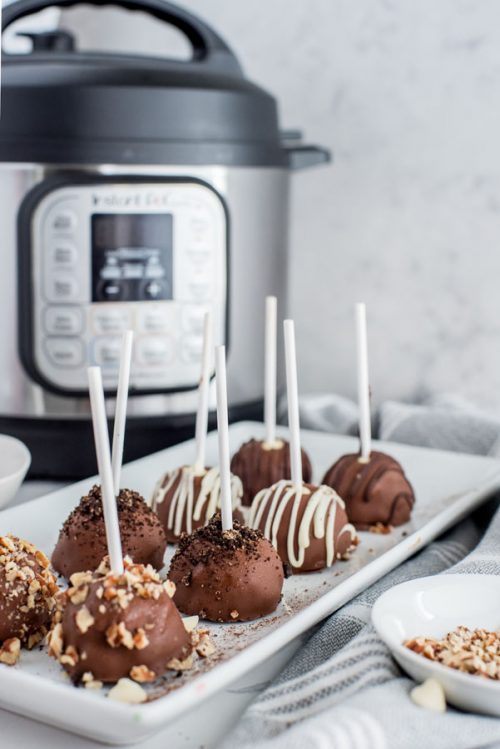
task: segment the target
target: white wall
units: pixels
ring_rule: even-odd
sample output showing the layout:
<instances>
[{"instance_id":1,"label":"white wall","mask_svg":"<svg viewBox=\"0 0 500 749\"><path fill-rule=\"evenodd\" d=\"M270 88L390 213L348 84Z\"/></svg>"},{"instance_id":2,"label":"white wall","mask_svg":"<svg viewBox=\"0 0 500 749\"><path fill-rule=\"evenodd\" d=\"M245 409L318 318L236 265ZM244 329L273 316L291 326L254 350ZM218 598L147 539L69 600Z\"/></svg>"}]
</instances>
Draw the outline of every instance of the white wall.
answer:
<instances>
[{"instance_id":1,"label":"white wall","mask_svg":"<svg viewBox=\"0 0 500 749\"><path fill-rule=\"evenodd\" d=\"M335 165L296 176L293 193L292 260L292 308L297 321L302 390L334 390L354 395L352 305L360 298L368 303L374 398L416 399L425 391L456 390L475 399L480 404L500 409L500 3L495 0L259 0L184 0L184 5L206 17L237 50L249 76L276 94L281 104L282 125L302 127L309 141L330 146L335 152ZM133 37L141 38L141 26L134 20Z\"/></svg>"}]
</instances>

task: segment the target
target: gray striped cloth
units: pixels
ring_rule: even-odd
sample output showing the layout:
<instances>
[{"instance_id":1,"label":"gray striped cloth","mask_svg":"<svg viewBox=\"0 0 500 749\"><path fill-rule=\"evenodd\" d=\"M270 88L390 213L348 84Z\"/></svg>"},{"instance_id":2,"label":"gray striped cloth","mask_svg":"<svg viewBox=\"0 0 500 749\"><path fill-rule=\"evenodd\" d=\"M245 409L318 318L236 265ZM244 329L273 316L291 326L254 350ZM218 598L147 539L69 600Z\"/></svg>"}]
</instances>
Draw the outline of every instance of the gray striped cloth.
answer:
<instances>
[{"instance_id":1,"label":"gray striped cloth","mask_svg":"<svg viewBox=\"0 0 500 749\"><path fill-rule=\"evenodd\" d=\"M224 747L271 749L425 749L433 747L463 749L500 747L500 720L462 713L451 708L443 715L418 708L408 697L414 683L400 671L370 623L371 606L380 594L400 582L426 575L451 572L500 574L500 510L496 512L497 500L491 500L487 505L335 613L318 627L275 682L262 691L225 742ZM381 408L378 418L381 439L416 443L416 433L419 443L470 452L497 454L500 424L456 399L443 398L418 406L390 403ZM354 431L356 409L352 403L328 396L303 400L301 407L302 424L309 427L348 432L350 422Z\"/></svg>"}]
</instances>

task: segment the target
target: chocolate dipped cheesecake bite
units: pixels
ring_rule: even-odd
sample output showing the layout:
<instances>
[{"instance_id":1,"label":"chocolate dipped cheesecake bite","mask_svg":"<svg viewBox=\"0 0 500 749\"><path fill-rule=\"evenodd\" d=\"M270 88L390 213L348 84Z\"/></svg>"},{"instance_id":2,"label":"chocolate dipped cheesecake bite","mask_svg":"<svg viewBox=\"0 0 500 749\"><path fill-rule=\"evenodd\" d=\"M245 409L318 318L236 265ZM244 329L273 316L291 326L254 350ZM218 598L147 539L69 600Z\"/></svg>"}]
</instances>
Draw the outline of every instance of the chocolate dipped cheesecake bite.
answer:
<instances>
[{"instance_id":1,"label":"chocolate dipped cheesecake bite","mask_svg":"<svg viewBox=\"0 0 500 749\"><path fill-rule=\"evenodd\" d=\"M95 485L80 501L78 505L70 514L63 525L52 555L52 562L54 569L68 579L76 572L95 570L108 552L100 486ZM122 488L116 500L123 553L139 564L150 564L156 569L161 569L166 546L166 540L163 526L156 514L148 505L138 492Z\"/></svg>"},{"instance_id":2,"label":"chocolate dipped cheesecake bite","mask_svg":"<svg viewBox=\"0 0 500 749\"><path fill-rule=\"evenodd\" d=\"M184 625L172 598L175 587L169 580L163 582L152 567L134 563L125 557L123 574L115 574L109 570L107 557L96 571L72 574L68 590L60 594L52 628L48 637L49 654L58 660L74 683L94 684L115 682L122 678L129 678L140 683L153 681L169 668L176 669L192 654L191 638Z\"/></svg>"},{"instance_id":3,"label":"chocolate dipped cheesecake bite","mask_svg":"<svg viewBox=\"0 0 500 749\"><path fill-rule=\"evenodd\" d=\"M415 500L414 491L399 462L384 452L372 451L369 458L364 459L358 454L348 454L341 457L326 473L322 482L333 488L344 499L348 515L352 523L361 531L380 524L387 527L401 525L409 521Z\"/></svg>"},{"instance_id":4,"label":"chocolate dipped cheesecake bite","mask_svg":"<svg viewBox=\"0 0 500 749\"><path fill-rule=\"evenodd\" d=\"M270 540L284 562L295 573L316 571L332 565L336 560L344 557L357 543L357 536L354 528L348 520L343 500L328 486L317 486L305 483L298 487L291 482L283 480L257 494L252 504L249 521L250 526L259 530Z\"/></svg>"},{"instance_id":5,"label":"chocolate dipped cheesecake bite","mask_svg":"<svg viewBox=\"0 0 500 749\"><path fill-rule=\"evenodd\" d=\"M290 447L287 441L278 439L271 443L261 440L251 439L240 447L231 460L231 471L241 479L243 486L243 505L250 506L255 495L263 489L283 479L290 479L291 475L290 454ZM312 469L310 460L305 450L301 449L302 471L304 481L309 482L312 476Z\"/></svg>"},{"instance_id":6,"label":"chocolate dipped cheesecake bite","mask_svg":"<svg viewBox=\"0 0 500 749\"><path fill-rule=\"evenodd\" d=\"M23 645L30 649L40 642L46 634L50 625L51 617L55 604L55 596L58 591L56 580L49 568L49 559L31 543L9 534L5 536L0 536L0 663L14 666L20 654L20 649Z\"/></svg>"},{"instance_id":7,"label":"chocolate dipped cheesecake bite","mask_svg":"<svg viewBox=\"0 0 500 749\"><path fill-rule=\"evenodd\" d=\"M215 515L207 526L200 528L189 535L183 535L170 566L169 577L176 585L174 600L181 612L219 622L249 621L272 613L280 602L284 576L282 561L270 542L258 531L242 525L235 519L232 530L222 530L220 515Z\"/></svg>"},{"instance_id":8,"label":"chocolate dipped cheesecake bite","mask_svg":"<svg viewBox=\"0 0 500 749\"><path fill-rule=\"evenodd\" d=\"M183 466L165 474L158 484L153 495L152 506L163 525L168 543L177 543L182 533L190 533L195 530L206 525L215 513L221 509L221 487L219 467L207 468L198 471L194 465ZM236 519L243 520L241 501L243 493L242 483L237 476L231 475L231 497L233 512Z\"/></svg>"}]
</instances>

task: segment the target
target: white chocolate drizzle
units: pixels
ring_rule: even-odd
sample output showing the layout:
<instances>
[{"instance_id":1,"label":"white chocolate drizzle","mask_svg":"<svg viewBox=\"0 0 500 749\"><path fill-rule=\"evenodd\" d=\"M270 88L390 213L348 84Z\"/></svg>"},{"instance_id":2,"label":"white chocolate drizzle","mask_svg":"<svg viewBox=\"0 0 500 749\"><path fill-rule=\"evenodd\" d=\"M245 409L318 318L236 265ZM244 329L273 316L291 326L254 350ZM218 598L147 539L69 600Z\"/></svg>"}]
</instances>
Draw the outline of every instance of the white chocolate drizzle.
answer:
<instances>
[{"instance_id":1,"label":"white chocolate drizzle","mask_svg":"<svg viewBox=\"0 0 500 749\"><path fill-rule=\"evenodd\" d=\"M259 492L254 499L250 510L249 527L256 529L260 528L276 549L278 548L278 534L284 513L288 505L292 502L291 512L287 535L287 554L290 565L296 568L303 567L306 549L310 546L312 530L316 539L325 539L326 565L331 566L337 558L337 542L345 534L349 534L352 541L356 538L356 531L352 524L346 522L335 537L335 524L338 507L345 511L345 503L334 490L322 484L312 492L305 486L298 488L289 480L281 480L270 487ZM302 498L307 492L310 496L298 528L297 523L298 513ZM267 513L264 527L261 526L262 519L267 509ZM294 553L296 542L298 547L298 554Z\"/></svg>"},{"instance_id":2,"label":"white chocolate drizzle","mask_svg":"<svg viewBox=\"0 0 500 749\"><path fill-rule=\"evenodd\" d=\"M155 488L153 495L152 506L154 511L161 504L177 481L178 483L170 503L167 519L167 528L179 537L183 530L190 534L193 529L193 521L200 521L204 512L203 525L207 524L216 511L220 509L220 476L218 467L206 469L200 474L194 465L180 467L164 475ZM241 501L243 494L243 488L241 480L236 475L231 475L231 490L233 511L242 510ZM198 496L194 497L194 487L195 477L203 475Z\"/></svg>"}]
</instances>

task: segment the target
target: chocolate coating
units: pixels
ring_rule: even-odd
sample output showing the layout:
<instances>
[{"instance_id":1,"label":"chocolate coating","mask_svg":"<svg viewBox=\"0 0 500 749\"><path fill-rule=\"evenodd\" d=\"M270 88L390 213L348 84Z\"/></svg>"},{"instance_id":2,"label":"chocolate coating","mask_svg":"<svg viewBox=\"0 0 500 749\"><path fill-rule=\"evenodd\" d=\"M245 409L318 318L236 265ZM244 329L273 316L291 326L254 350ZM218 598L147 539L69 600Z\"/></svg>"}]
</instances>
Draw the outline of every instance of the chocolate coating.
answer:
<instances>
[{"instance_id":1,"label":"chocolate coating","mask_svg":"<svg viewBox=\"0 0 500 749\"><path fill-rule=\"evenodd\" d=\"M134 564L125 558L125 574L117 576L109 572L104 563L95 573L79 573L72 577L72 586L58 599L58 610L49 638L49 653L59 661L75 683L79 683L85 674L90 674L92 680L111 683L126 677L141 681L151 681L164 673L172 659L185 660L192 652L191 641L172 598L168 594L168 583L163 583L153 568Z\"/></svg>"},{"instance_id":2,"label":"chocolate coating","mask_svg":"<svg viewBox=\"0 0 500 749\"><path fill-rule=\"evenodd\" d=\"M152 506L162 523L168 543L177 543L182 533L190 533L195 530L206 525L214 514L220 509L221 496L220 491L220 476L218 468L205 468L202 474L197 473L193 465L186 465L166 473L159 482L155 489L152 500ZM240 521L244 520L241 510L241 500L243 489L240 479L232 474L231 479L231 486L233 517Z\"/></svg>"},{"instance_id":3,"label":"chocolate coating","mask_svg":"<svg viewBox=\"0 0 500 749\"><path fill-rule=\"evenodd\" d=\"M317 571L331 565L338 559L344 556L357 542L355 529L348 521L344 501L329 487L304 484L300 498L296 489L290 481L280 481L256 495L252 507L249 522L250 526L257 528L270 539L285 564L289 565L292 572L297 573ZM317 536L316 532L316 522L320 528ZM292 515L296 506L296 514Z\"/></svg>"},{"instance_id":4,"label":"chocolate coating","mask_svg":"<svg viewBox=\"0 0 500 749\"><path fill-rule=\"evenodd\" d=\"M408 521L415 501L413 489L398 461L385 453L373 451L367 463L360 462L358 454L347 454L340 458L325 474L323 482L336 490L345 501L348 515L352 523L360 530L365 530L378 523L388 526L398 526Z\"/></svg>"},{"instance_id":5,"label":"chocolate coating","mask_svg":"<svg viewBox=\"0 0 500 749\"><path fill-rule=\"evenodd\" d=\"M265 442L252 439L240 447L231 460L231 471L240 478L243 484L243 502L244 506L250 506L254 497L258 492L282 479L291 479L290 452L289 442L279 439L272 447ZM308 482L312 480L312 469L310 460L306 452L301 449L303 481Z\"/></svg>"},{"instance_id":6,"label":"chocolate coating","mask_svg":"<svg viewBox=\"0 0 500 749\"><path fill-rule=\"evenodd\" d=\"M74 572L91 571L96 569L107 552L107 546L100 486L94 486L67 518L61 529L51 560L54 569L68 579ZM123 553L131 557L134 562L142 564L150 564L158 570L162 567L166 544L165 534L161 522L139 493L126 489L122 489L117 500L118 512Z\"/></svg>"},{"instance_id":7,"label":"chocolate coating","mask_svg":"<svg viewBox=\"0 0 500 749\"><path fill-rule=\"evenodd\" d=\"M45 555L31 544L11 535L0 537L0 642L18 637L22 644L31 647L41 640L48 630L55 603L54 597L58 590L55 577L49 569L49 561Z\"/></svg>"},{"instance_id":8,"label":"chocolate coating","mask_svg":"<svg viewBox=\"0 0 500 749\"><path fill-rule=\"evenodd\" d=\"M174 599L179 609L185 614L196 615L208 620L220 622L249 621L274 612L280 601L284 577L283 565L277 553L268 540L260 533L234 521L232 531L222 531L220 516L216 514L207 526L181 538L178 548L171 562L169 577L176 585Z\"/></svg>"}]
</instances>

